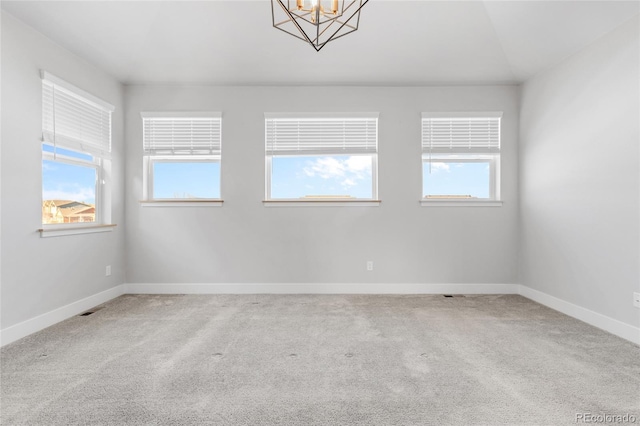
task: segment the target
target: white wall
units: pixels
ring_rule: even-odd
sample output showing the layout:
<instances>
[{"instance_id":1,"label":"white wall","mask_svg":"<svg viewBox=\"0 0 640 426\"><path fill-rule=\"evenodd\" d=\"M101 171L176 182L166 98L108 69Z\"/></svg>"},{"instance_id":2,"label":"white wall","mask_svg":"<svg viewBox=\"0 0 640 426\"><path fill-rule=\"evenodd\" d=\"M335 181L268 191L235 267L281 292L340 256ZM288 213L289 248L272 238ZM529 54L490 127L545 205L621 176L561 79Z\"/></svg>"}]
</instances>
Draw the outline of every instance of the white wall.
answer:
<instances>
[{"instance_id":1,"label":"white wall","mask_svg":"<svg viewBox=\"0 0 640 426\"><path fill-rule=\"evenodd\" d=\"M527 82L523 88L521 105L520 150L521 245L521 283L536 290L633 326L640 327L640 311L632 306L632 291L640 291L639 258L639 147L640 89L638 22L637 17L561 64Z\"/></svg>"},{"instance_id":2,"label":"white wall","mask_svg":"<svg viewBox=\"0 0 640 426\"><path fill-rule=\"evenodd\" d=\"M1 291L2 315L0 319L3 331L7 328L121 284L124 280L124 271L123 138L122 87L118 82L52 42L6 13L2 13L2 62L1 66L2 138L1 188L2 196L2 216ZM113 167L112 220L118 225L114 232L47 238L41 238L36 230L41 227L41 172L42 88L40 69L48 71L116 106L113 116ZM112 276L105 277L106 264L112 265Z\"/></svg>"},{"instance_id":3,"label":"white wall","mask_svg":"<svg viewBox=\"0 0 640 426\"><path fill-rule=\"evenodd\" d=\"M127 281L133 283L514 283L517 279L517 171L518 86L446 87L229 87L127 86L126 95ZM379 111L379 193L382 203L379 207L264 207L264 112ZM420 112L425 111L452 111L503 110L502 207L427 208L419 206L421 181ZM141 208L143 171L141 111L210 110L223 112L222 208ZM366 272L366 260L375 261L375 271Z\"/></svg>"},{"instance_id":4,"label":"white wall","mask_svg":"<svg viewBox=\"0 0 640 426\"><path fill-rule=\"evenodd\" d=\"M556 67L528 81L521 90L513 86L424 87L234 87L128 86L124 91L118 82L3 12L2 17L2 130L1 187L2 196L1 313L1 330L124 283L165 283L379 283L521 283L528 287L636 327L640 326L640 314L631 305L631 292L640 290L639 71L637 18ZM264 112L281 111L380 111L379 207L264 207ZM119 225L114 232L45 239L39 238L41 191L41 69L47 70L117 106L113 118L113 221ZM421 208L420 111L503 110L502 208ZM142 134L140 112L162 110L218 110L223 112L223 208L142 208ZM376 262L374 272L364 270L367 259ZM113 276L104 277L104 266L113 266Z\"/></svg>"}]
</instances>

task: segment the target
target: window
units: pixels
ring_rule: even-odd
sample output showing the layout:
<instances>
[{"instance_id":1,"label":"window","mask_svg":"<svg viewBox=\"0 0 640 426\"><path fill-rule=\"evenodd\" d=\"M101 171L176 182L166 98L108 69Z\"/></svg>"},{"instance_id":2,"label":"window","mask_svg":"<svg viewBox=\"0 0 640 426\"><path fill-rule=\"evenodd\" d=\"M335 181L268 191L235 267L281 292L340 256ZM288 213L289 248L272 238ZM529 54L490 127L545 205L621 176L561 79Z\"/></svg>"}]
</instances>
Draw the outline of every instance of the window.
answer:
<instances>
[{"instance_id":1,"label":"window","mask_svg":"<svg viewBox=\"0 0 640 426\"><path fill-rule=\"evenodd\" d=\"M377 201L377 112L363 114L266 114L265 126L266 140L266 201L335 201L339 202L356 201Z\"/></svg>"},{"instance_id":2,"label":"window","mask_svg":"<svg viewBox=\"0 0 640 426\"><path fill-rule=\"evenodd\" d=\"M144 198L148 201L221 201L221 114L217 112L190 112L188 113L143 113L143 140L145 179Z\"/></svg>"},{"instance_id":3,"label":"window","mask_svg":"<svg viewBox=\"0 0 640 426\"><path fill-rule=\"evenodd\" d=\"M110 213L105 201L108 186L106 170L109 170L111 146L111 112L115 109L111 105L48 73L43 72L43 132L42 155L42 224L49 229L53 226L65 224L107 224L110 219Z\"/></svg>"},{"instance_id":4,"label":"window","mask_svg":"<svg viewBox=\"0 0 640 426\"><path fill-rule=\"evenodd\" d=\"M500 123L502 112L485 112L481 113L422 113L422 159L423 181L422 199L424 204L472 204L482 202L496 202L500 200Z\"/></svg>"}]
</instances>

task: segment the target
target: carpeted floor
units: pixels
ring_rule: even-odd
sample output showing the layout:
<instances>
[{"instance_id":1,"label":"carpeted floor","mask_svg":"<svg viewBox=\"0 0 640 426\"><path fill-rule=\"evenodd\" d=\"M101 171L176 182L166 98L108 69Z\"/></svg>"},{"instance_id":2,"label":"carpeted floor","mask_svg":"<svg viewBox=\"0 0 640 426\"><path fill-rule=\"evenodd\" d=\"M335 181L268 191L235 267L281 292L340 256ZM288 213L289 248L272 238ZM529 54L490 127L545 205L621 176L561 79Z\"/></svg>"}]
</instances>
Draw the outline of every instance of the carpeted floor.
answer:
<instances>
[{"instance_id":1,"label":"carpeted floor","mask_svg":"<svg viewBox=\"0 0 640 426\"><path fill-rule=\"evenodd\" d=\"M92 315L70 319L1 349L1 425L508 425L576 425L577 415L632 415L640 425L640 347L516 295L451 297L438 296L276 295L125 295L105 304Z\"/></svg>"}]
</instances>

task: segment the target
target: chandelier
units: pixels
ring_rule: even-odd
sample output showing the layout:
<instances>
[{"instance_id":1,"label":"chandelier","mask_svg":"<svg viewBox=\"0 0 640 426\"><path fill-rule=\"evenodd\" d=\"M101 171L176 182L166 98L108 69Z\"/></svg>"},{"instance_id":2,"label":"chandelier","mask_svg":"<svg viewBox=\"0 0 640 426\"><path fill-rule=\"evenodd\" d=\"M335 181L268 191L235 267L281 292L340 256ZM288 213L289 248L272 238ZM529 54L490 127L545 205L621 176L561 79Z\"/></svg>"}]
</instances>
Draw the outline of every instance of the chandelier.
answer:
<instances>
[{"instance_id":1,"label":"chandelier","mask_svg":"<svg viewBox=\"0 0 640 426\"><path fill-rule=\"evenodd\" d=\"M271 0L273 24L274 27L283 31L310 44L316 51L320 51L328 42L358 30L360 11L369 0Z\"/></svg>"}]
</instances>

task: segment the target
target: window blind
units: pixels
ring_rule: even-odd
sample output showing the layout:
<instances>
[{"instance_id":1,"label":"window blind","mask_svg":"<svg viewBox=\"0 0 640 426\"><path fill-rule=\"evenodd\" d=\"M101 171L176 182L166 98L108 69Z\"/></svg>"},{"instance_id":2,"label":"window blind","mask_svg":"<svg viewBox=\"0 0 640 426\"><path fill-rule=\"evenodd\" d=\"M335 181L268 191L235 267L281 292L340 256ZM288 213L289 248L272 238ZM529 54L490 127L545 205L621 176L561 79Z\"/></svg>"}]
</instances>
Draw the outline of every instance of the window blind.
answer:
<instances>
[{"instance_id":1,"label":"window blind","mask_svg":"<svg viewBox=\"0 0 640 426\"><path fill-rule=\"evenodd\" d=\"M476 154L499 153L500 149L500 131L501 113L476 113L465 116L461 113L451 114L431 114L423 113L422 122L422 153L467 153Z\"/></svg>"},{"instance_id":2,"label":"window blind","mask_svg":"<svg viewBox=\"0 0 640 426\"><path fill-rule=\"evenodd\" d=\"M103 157L108 156L111 151L111 114L113 107L101 100L47 73L43 73L43 141L54 145L85 152Z\"/></svg>"},{"instance_id":3,"label":"window blind","mask_svg":"<svg viewBox=\"0 0 640 426\"><path fill-rule=\"evenodd\" d=\"M324 117L281 117L269 115L265 115L266 151L268 155L285 155L344 154L377 153L377 114L367 114L362 116Z\"/></svg>"},{"instance_id":4,"label":"window blind","mask_svg":"<svg viewBox=\"0 0 640 426\"><path fill-rule=\"evenodd\" d=\"M205 113L191 113L179 116L171 116L171 114L143 113L143 147L145 154L152 155L221 155L221 114L216 112L209 112Z\"/></svg>"}]
</instances>

